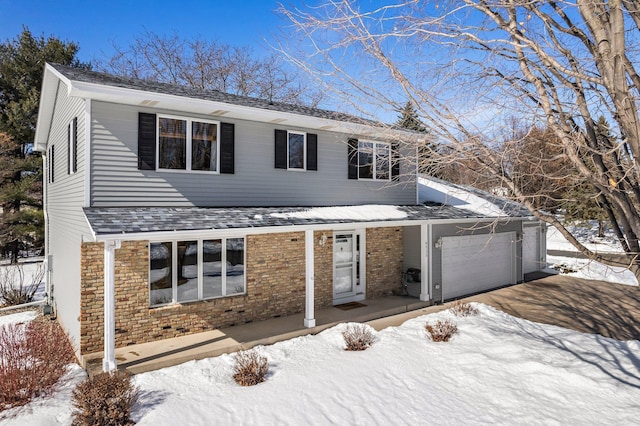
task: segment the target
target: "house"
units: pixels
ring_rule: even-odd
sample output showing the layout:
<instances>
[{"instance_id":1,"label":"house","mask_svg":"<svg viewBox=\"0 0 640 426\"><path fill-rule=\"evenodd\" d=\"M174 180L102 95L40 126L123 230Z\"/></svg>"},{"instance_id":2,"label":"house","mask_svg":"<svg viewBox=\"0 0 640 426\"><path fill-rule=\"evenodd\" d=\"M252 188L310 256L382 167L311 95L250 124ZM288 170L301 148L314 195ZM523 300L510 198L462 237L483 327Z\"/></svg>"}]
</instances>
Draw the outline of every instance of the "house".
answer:
<instances>
[{"instance_id":1,"label":"house","mask_svg":"<svg viewBox=\"0 0 640 426\"><path fill-rule=\"evenodd\" d=\"M529 214L484 214L450 205L420 203L414 144L417 135L334 112L109 75L47 63L45 67L34 148L43 154L48 302L73 339L81 362L101 356L105 372L116 368L115 348L210 330L226 326L304 312L304 326L315 326L314 310L353 301L385 296L401 289L403 273L409 267L423 271L415 294L423 301L437 301L523 280L522 237L526 225L539 226Z\"/></svg>"}]
</instances>

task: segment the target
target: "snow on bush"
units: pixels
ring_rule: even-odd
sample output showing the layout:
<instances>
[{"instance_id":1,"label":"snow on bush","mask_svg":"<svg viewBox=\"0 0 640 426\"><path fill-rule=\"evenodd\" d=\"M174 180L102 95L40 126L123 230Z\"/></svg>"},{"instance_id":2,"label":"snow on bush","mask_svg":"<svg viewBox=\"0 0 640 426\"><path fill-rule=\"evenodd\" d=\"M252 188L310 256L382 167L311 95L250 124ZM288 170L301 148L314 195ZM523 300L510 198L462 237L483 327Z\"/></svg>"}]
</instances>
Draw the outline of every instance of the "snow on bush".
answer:
<instances>
[{"instance_id":1,"label":"snow on bush","mask_svg":"<svg viewBox=\"0 0 640 426\"><path fill-rule=\"evenodd\" d=\"M0 411L13 407L26 404L34 397L50 394L54 386L65 372L67 365L75 360L73 349L67 335L57 322L40 317L28 323L11 323L0 326Z\"/></svg>"},{"instance_id":2,"label":"snow on bush","mask_svg":"<svg viewBox=\"0 0 640 426\"><path fill-rule=\"evenodd\" d=\"M132 382L129 374L121 372L98 374L79 384L73 392L72 397L72 403L75 410L73 414L73 426L92 426L96 425L123 426L135 424L131 419L131 410L138 400L140 395L139 390Z\"/></svg>"},{"instance_id":3,"label":"snow on bush","mask_svg":"<svg viewBox=\"0 0 640 426\"><path fill-rule=\"evenodd\" d=\"M428 321L425 325L425 329L427 333L429 339L435 342L448 342L453 335L457 333L457 327L454 323L447 319L443 320L437 320L433 326Z\"/></svg>"},{"instance_id":4,"label":"snow on bush","mask_svg":"<svg viewBox=\"0 0 640 426\"><path fill-rule=\"evenodd\" d=\"M236 382L242 386L252 386L263 382L265 379L269 369L267 358L259 354L256 349L239 352L234 356L233 377Z\"/></svg>"},{"instance_id":5,"label":"snow on bush","mask_svg":"<svg viewBox=\"0 0 640 426\"><path fill-rule=\"evenodd\" d=\"M364 324L349 324L343 332L342 334L346 345L345 350L350 351L362 351L367 349L375 342L375 335L373 330L371 327Z\"/></svg>"}]
</instances>

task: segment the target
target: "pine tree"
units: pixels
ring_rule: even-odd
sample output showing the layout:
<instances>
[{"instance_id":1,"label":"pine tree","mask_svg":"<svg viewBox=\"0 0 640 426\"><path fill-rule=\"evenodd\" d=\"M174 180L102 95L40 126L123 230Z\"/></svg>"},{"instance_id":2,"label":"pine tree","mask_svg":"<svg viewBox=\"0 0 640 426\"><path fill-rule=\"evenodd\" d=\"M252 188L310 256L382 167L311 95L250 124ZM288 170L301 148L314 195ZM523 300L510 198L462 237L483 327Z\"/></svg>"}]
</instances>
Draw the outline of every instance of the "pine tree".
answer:
<instances>
[{"instance_id":1,"label":"pine tree","mask_svg":"<svg viewBox=\"0 0 640 426\"><path fill-rule=\"evenodd\" d=\"M397 126L406 129L421 133L428 133L428 131L421 121L415 108L411 102L407 102L403 108L399 112L400 114L396 123ZM434 143L429 142L425 137L425 141L418 147L418 154L419 158L418 163L419 172L435 175L434 170L435 168L431 161L432 154L435 147Z\"/></svg>"},{"instance_id":2,"label":"pine tree","mask_svg":"<svg viewBox=\"0 0 640 426\"><path fill-rule=\"evenodd\" d=\"M45 62L52 62L81 67L90 67L76 60L76 54L79 48L76 43L63 41L55 37L34 36L25 26L19 36L0 44L0 203L2 207L2 219L0 223L0 244L4 253L11 252L12 261L16 262L20 248L25 245L38 246L42 244L44 232L44 224L42 208L42 162L40 156L31 154Z\"/></svg>"}]
</instances>

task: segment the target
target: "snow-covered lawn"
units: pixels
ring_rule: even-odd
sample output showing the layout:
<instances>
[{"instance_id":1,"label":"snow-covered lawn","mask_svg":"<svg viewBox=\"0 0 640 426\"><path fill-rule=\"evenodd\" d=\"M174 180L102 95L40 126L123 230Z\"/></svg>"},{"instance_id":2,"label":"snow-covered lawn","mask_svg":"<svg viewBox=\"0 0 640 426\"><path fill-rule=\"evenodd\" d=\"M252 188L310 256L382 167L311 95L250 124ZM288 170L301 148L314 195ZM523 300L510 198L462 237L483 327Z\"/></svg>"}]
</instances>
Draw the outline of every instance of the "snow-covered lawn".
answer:
<instances>
[{"instance_id":1,"label":"snow-covered lawn","mask_svg":"<svg viewBox=\"0 0 640 426\"><path fill-rule=\"evenodd\" d=\"M279 424L382 424L635 424L640 416L640 380L639 361L640 341L623 342L515 318L484 305L478 305L479 316L458 319L447 311L411 319L401 326L378 331L376 344L364 352L346 352L341 332L346 325L337 326L315 336L305 336L258 349L269 359L271 369L266 382L253 387L239 387L231 378L233 357L229 354L134 376L143 398L132 416L140 425ZM70 389L83 375L74 368L70 373L71 382L53 397L6 413L14 418L0 420L0 424L40 425L69 424L71 416ZM449 343L433 343L426 338L424 323L447 318L455 320L460 331Z\"/></svg>"},{"instance_id":2,"label":"snow-covered lawn","mask_svg":"<svg viewBox=\"0 0 640 426\"><path fill-rule=\"evenodd\" d=\"M633 273L626 269L611 267L586 259L578 259L574 257L557 256L547 255L548 271L559 272L552 267L558 265L565 266L574 271L566 274L574 277L591 279L631 285L639 285ZM621 246L611 231L607 230L604 238L597 237L597 223L593 222L590 226L570 226L569 230L589 249L599 252L622 252ZM547 234L547 249L577 252L576 248L568 242L556 228L549 226Z\"/></svg>"}]
</instances>

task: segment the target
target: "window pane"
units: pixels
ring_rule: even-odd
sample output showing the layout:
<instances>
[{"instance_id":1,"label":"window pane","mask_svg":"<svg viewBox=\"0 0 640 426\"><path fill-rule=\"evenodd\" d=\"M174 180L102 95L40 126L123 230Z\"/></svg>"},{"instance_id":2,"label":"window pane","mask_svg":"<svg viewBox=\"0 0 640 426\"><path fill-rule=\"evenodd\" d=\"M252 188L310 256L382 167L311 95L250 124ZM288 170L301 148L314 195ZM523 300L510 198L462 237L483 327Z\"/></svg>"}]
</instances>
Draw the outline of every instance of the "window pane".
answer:
<instances>
[{"instance_id":1,"label":"window pane","mask_svg":"<svg viewBox=\"0 0 640 426\"><path fill-rule=\"evenodd\" d=\"M156 305L170 303L172 302L172 243L151 243L149 251L150 267L150 273L149 277L150 287L150 305Z\"/></svg>"},{"instance_id":2,"label":"window pane","mask_svg":"<svg viewBox=\"0 0 640 426\"><path fill-rule=\"evenodd\" d=\"M373 143L367 142L359 142L358 147L358 177L362 179L373 179Z\"/></svg>"},{"instance_id":3,"label":"window pane","mask_svg":"<svg viewBox=\"0 0 640 426\"><path fill-rule=\"evenodd\" d=\"M226 255L227 259L226 266L226 295L245 293L245 282L244 259L244 238L229 238L226 243Z\"/></svg>"},{"instance_id":4,"label":"window pane","mask_svg":"<svg viewBox=\"0 0 640 426\"><path fill-rule=\"evenodd\" d=\"M178 260L177 270L178 274L177 281L177 296L178 302L194 300L198 300L198 265L197 261L198 253L197 241L188 241L186 242L177 242L177 249Z\"/></svg>"},{"instance_id":5,"label":"window pane","mask_svg":"<svg viewBox=\"0 0 640 426\"><path fill-rule=\"evenodd\" d=\"M217 125L212 123L192 122L192 154L191 169L196 170L217 171Z\"/></svg>"},{"instance_id":6,"label":"window pane","mask_svg":"<svg viewBox=\"0 0 640 426\"><path fill-rule=\"evenodd\" d=\"M304 134L289 133L289 168L293 168L304 169Z\"/></svg>"},{"instance_id":7,"label":"window pane","mask_svg":"<svg viewBox=\"0 0 640 426\"><path fill-rule=\"evenodd\" d=\"M376 179L389 179L390 155L390 146L386 144L376 144Z\"/></svg>"},{"instance_id":8,"label":"window pane","mask_svg":"<svg viewBox=\"0 0 640 426\"><path fill-rule=\"evenodd\" d=\"M221 240L205 240L203 243L203 298L219 297L222 296L222 257Z\"/></svg>"},{"instance_id":9,"label":"window pane","mask_svg":"<svg viewBox=\"0 0 640 426\"><path fill-rule=\"evenodd\" d=\"M159 167L166 169L186 169L186 121L184 120L165 118L159 118Z\"/></svg>"}]
</instances>

